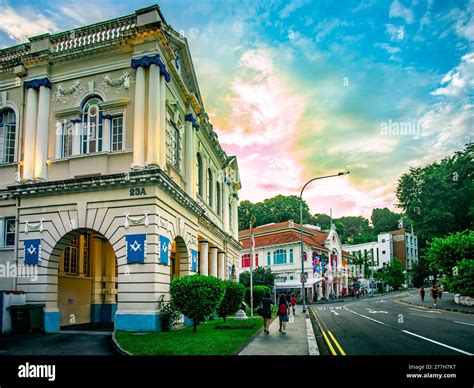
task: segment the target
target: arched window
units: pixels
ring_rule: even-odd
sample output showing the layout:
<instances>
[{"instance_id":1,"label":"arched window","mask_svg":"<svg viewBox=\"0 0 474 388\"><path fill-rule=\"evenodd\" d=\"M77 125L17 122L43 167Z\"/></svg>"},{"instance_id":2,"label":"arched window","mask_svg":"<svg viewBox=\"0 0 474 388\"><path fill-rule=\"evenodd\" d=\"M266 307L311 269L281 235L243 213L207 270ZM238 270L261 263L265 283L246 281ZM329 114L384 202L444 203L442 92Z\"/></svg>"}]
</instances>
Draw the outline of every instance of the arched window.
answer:
<instances>
[{"instance_id":1,"label":"arched window","mask_svg":"<svg viewBox=\"0 0 474 388\"><path fill-rule=\"evenodd\" d=\"M197 153L197 158L198 178L198 193L202 198L203 194L203 168L202 159L199 153Z\"/></svg>"},{"instance_id":2,"label":"arched window","mask_svg":"<svg viewBox=\"0 0 474 388\"><path fill-rule=\"evenodd\" d=\"M213 205L213 178L212 174L211 169L208 169L207 173L208 187L208 191L207 196L208 204L212 209Z\"/></svg>"},{"instance_id":3,"label":"arched window","mask_svg":"<svg viewBox=\"0 0 474 388\"><path fill-rule=\"evenodd\" d=\"M218 182L216 182L216 211L219 216L221 216L221 194L220 183Z\"/></svg>"},{"instance_id":4,"label":"arched window","mask_svg":"<svg viewBox=\"0 0 474 388\"><path fill-rule=\"evenodd\" d=\"M16 116L14 110L7 108L0 111L0 164L13 163L15 160L15 156L16 124Z\"/></svg>"},{"instance_id":5,"label":"arched window","mask_svg":"<svg viewBox=\"0 0 474 388\"><path fill-rule=\"evenodd\" d=\"M289 252L289 260L290 264L293 264L294 260L294 253L293 249L290 249Z\"/></svg>"},{"instance_id":6,"label":"arched window","mask_svg":"<svg viewBox=\"0 0 474 388\"><path fill-rule=\"evenodd\" d=\"M85 101L82 108L82 123L81 146L81 153L84 154L93 153L102 151L102 113L99 105L102 101L99 97L93 96Z\"/></svg>"},{"instance_id":7,"label":"arched window","mask_svg":"<svg viewBox=\"0 0 474 388\"><path fill-rule=\"evenodd\" d=\"M282 249L277 249L279 250L274 251L273 255L274 257L274 264L286 264L287 262L287 255L286 250Z\"/></svg>"}]
</instances>

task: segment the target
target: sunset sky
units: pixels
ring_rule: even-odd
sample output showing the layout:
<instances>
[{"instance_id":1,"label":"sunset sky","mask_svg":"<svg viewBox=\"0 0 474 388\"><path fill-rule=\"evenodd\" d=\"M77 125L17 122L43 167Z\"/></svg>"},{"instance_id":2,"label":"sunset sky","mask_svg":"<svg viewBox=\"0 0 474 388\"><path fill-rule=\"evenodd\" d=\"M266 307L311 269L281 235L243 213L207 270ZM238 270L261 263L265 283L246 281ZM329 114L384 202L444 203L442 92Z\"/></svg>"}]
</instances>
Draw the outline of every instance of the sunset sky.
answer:
<instances>
[{"instance_id":1,"label":"sunset sky","mask_svg":"<svg viewBox=\"0 0 474 388\"><path fill-rule=\"evenodd\" d=\"M334 217L349 215L369 216L373 207L395 207L394 190L398 177L412 166L422 165L451 154L473 139L474 127L474 1L415 0L303 1L187 1L167 0L159 2L167 22L188 39L205 106L223 147L229 155L237 155L243 187L239 198L259 201L277 194L299 194L302 184L312 177L350 170L352 175L313 183L304 194L312 213L328 213L332 207ZM10 46L47 31L52 33L128 14L154 3L149 1L111 1L89 2L85 0L1 1L0 47ZM412 135L398 135L392 131L400 124L413 130Z\"/></svg>"}]
</instances>

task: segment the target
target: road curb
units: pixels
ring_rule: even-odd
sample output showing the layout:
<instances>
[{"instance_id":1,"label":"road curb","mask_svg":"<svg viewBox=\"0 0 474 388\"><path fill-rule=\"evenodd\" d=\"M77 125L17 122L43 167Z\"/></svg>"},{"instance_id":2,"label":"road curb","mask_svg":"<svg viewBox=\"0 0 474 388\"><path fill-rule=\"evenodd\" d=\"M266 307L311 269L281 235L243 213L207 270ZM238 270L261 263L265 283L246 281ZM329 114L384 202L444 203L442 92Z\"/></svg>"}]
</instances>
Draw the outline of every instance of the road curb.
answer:
<instances>
[{"instance_id":1,"label":"road curb","mask_svg":"<svg viewBox=\"0 0 474 388\"><path fill-rule=\"evenodd\" d=\"M112 339L112 343L115 349L120 355L125 356L133 356L133 354L127 351L120 346L117 341L115 336L116 332L114 331L112 334L111 341Z\"/></svg>"},{"instance_id":2,"label":"road curb","mask_svg":"<svg viewBox=\"0 0 474 388\"><path fill-rule=\"evenodd\" d=\"M406 305L416 306L423 307L428 309L437 310L442 310L450 312L453 312L471 315L474 314L474 312L456 309L449 308L439 307L434 308L433 306L428 306L418 303L410 302L399 299L394 301L396 303Z\"/></svg>"},{"instance_id":3,"label":"road curb","mask_svg":"<svg viewBox=\"0 0 474 388\"><path fill-rule=\"evenodd\" d=\"M312 356L319 356L320 354L316 339L314 332L314 329L310 318L308 314L305 319L306 321L307 336L308 346L309 355Z\"/></svg>"}]
</instances>

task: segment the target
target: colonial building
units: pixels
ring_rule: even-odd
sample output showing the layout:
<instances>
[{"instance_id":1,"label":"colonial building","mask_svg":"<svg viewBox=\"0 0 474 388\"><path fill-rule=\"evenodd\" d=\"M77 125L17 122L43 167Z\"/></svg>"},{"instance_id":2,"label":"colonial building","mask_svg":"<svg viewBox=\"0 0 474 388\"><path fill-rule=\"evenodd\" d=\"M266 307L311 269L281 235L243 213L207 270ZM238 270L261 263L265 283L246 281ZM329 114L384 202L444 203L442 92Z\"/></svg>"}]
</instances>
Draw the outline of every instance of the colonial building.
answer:
<instances>
[{"instance_id":1,"label":"colonial building","mask_svg":"<svg viewBox=\"0 0 474 388\"><path fill-rule=\"evenodd\" d=\"M318 227L310 225L303 225L303 255L301 251L301 231L300 225L290 221L269 224L253 228L254 242L254 266L269 267L277 276L276 281L277 287L281 290L290 290L299 296L301 295L302 257L304 264L304 276L306 281L305 292L309 299L316 295L320 298L327 297L332 293L338 297L344 288L347 292L350 272L348 260L352 258L351 254L343 250L340 239L334 226L328 231L321 231ZM249 230L239 231L239 237L242 244L241 259L241 271L249 270L251 257Z\"/></svg>"},{"instance_id":2,"label":"colonial building","mask_svg":"<svg viewBox=\"0 0 474 388\"><path fill-rule=\"evenodd\" d=\"M156 5L123 17L52 35L46 34L30 38L28 43L0 50L0 266L34 269L38 276L5 276L0 281L0 289L24 290L27 294L27 303L44 304L45 329L49 332L59 330L61 326L92 322L114 322L116 330L160 330L159 314L163 302L169 300L169 285L172 278L196 273L235 280L240 264L238 233L238 192L241 187L236 157L228 156L222 149L204 108L186 38L173 30Z\"/></svg>"}]
</instances>

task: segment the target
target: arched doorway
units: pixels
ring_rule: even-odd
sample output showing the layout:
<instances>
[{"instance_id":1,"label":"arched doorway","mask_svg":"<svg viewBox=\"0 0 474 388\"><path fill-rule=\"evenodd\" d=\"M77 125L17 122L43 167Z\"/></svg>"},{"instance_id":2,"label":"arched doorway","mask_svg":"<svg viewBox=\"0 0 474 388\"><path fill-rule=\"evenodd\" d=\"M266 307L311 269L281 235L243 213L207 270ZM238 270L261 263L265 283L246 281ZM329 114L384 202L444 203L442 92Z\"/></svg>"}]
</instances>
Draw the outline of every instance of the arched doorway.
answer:
<instances>
[{"instance_id":1,"label":"arched doorway","mask_svg":"<svg viewBox=\"0 0 474 388\"><path fill-rule=\"evenodd\" d=\"M190 274L189 261L189 256L185 241L182 237L178 236L172 241L171 247L170 258L170 283L173 279Z\"/></svg>"},{"instance_id":2,"label":"arched doorway","mask_svg":"<svg viewBox=\"0 0 474 388\"><path fill-rule=\"evenodd\" d=\"M60 328L67 329L79 325L92 324L99 326L112 328L117 304L117 269L115 253L109 241L102 235L90 229L77 229L63 237L57 247L59 259L57 304L60 314Z\"/></svg>"}]
</instances>

